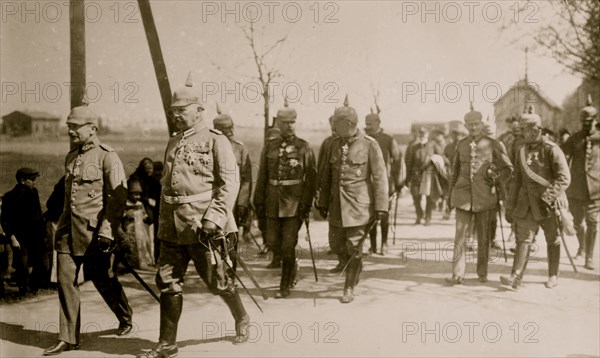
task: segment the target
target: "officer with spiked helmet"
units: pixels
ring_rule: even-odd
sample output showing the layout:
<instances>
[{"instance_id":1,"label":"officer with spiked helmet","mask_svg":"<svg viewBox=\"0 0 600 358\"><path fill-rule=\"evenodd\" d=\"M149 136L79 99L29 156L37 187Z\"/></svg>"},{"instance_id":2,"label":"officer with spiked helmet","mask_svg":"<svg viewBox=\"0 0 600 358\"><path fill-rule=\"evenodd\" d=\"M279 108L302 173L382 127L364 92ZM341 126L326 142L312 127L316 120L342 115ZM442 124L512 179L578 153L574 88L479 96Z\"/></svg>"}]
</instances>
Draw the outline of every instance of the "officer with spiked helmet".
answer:
<instances>
[{"instance_id":1,"label":"officer with spiked helmet","mask_svg":"<svg viewBox=\"0 0 600 358\"><path fill-rule=\"evenodd\" d=\"M174 356L179 350L176 342L178 322L182 312L184 275L191 259L199 275L213 293L220 296L228 306L235 320L236 335L233 344L246 341L249 319L233 281L234 277L228 263L229 245L223 235L237 230L232 210L239 192L238 168L232 147L227 137L217 130L207 128L202 116L203 108L193 86L190 73L184 87L174 91L171 106L171 119L179 130L169 140L165 153L159 221L160 254L156 282L160 292L160 331L158 344L144 356L149 357Z\"/></svg>"},{"instance_id":2,"label":"officer with spiked helmet","mask_svg":"<svg viewBox=\"0 0 600 358\"><path fill-rule=\"evenodd\" d=\"M284 298L290 294L290 289L294 284L295 276L298 268L295 249L298 241L298 232L304 220L308 219L316 187L316 166L314 154L308 142L295 136L295 125L297 114L295 110L289 106L286 98L283 108L277 112L276 124L281 132L279 137L267 142L261 154L260 163L255 192L254 203L259 219L266 218L266 225L267 245L273 250L274 260L271 267L277 264L278 258L282 260L282 270L279 290L276 294L276 298Z\"/></svg>"},{"instance_id":3,"label":"officer with spiked helmet","mask_svg":"<svg viewBox=\"0 0 600 358\"><path fill-rule=\"evenodd\" d=\"M574 218L574 224L579 244L579 248L576 258L585 257L585 268L594 270L593 254L596 241L598 237L598 223L600 219L600 130L597 118L598 111L592 104L591 96L589 96L586 105L580 112L580 118L582 129L569 138L562 148L570 163L571 183L566 192L569 201L569 205Z\"/></svg>"},{"instance_id":4,"label":"officer with spiked helmet","mask_svg":"<svg viewBox=\"0 0 600 358\"><path fill-rule=\"evenodd\" d=\"M542 118L534 112L534 107L530 106L528 113L523 114L519 121L520 129L525 143L516 155L515 172L507 200L506 218L509 222L513 222L517 244L511 273L509 277L501 276L500 280L503 285L511 286L516 289L521 284L534 237L540 226L544 232L547 248L549 278L545 286L551 288L557 285L561 246L557 234L558 226L554 211L555 205L568 207L564 193L569 185L571 178L566 158L558 145L542 137Z\"/></svg>"},{"instance_id":5,"label":"officer with spiked helmet","mask_svg":"<svg viewBox=\"0 0 600 358\"><path fill-rule=\"evenodd\" d=\"M401 176L402 160L402 153L397 143L392 136L384 132L381 127L380 108L376 103L377 114L371 108L371 113L365 117L365 133L376 140L380 147L385 163L388 180L388 194L391 196L395 192L401 192L403 179ZM381 220L381 245L379 253L383 256L387 250L387 243L389 224L387 217ZM377 252L377 228L374 226L369 235L372 253Z\"/></svg>"},{"instance_id":6,"label":"officer with spiked helmet","mask_svg":"<svg viewBox=\"0 0 600 358\"><path fill-rule=\"evenodd\" d=\"M510 178L513 169L510 161L497 140L484 133L484 126L482 114L474 109L472 102L470 110L464 117L465 126L470 134L458 143L453 161L453 168L450 180L450 206L456 208L456 224L454 254L452 272L452 277L445 280L450 284L463 284L466 266L466 240L473 217L478 242L477 265L477 274L480 282L487 283L490 230L490 225L496 213L498 198L498 190L506 188L506 184Z\"/></svg>"},{"instance_id":7,"label":"officer with spiked helmet","mask_svg":"<svg viewBox=\"0 0 600 358\"><path fill-rule=\"evenodd\" d=\"M382 152L376 140L363 134L357 129L358 117L354 108L350 107L347 95L343 106L336 108L334 113L333 126L338 137L334 139L323 161L322 171L319 176L321 192L318 206L322 217L329 219L329 240L337 243L338 253L346 264L346 273L342 303L350 303L354 298L354 288L358 281L362 266L362 245L370 230L376 222L388 216L388 178Z\"/></svg>"},{"instance_id":8,"label":"officer with spiked helmet","mask_svg":"<svg viewBox=\"0 0 600 358\"><path fill-rule=\"evenodd\" d=\"M66 192L64 210L59 220L55 237L60 304L60 325L58 343L44 351L43 355L55 355L62 352L79 348L80 312L80 295L77 276L82 264L85 277L91 281L120 322L116 335L125 335L132 330L132 311L122 286L112 271L111 252L115 245L115 237L122 215L127 196L126 178L122 164L116 152L110 147L100 142L97 134L99 117L86 105L72 109L67 119L68 132L73 149L66 155L65 166L66 177L65 184Z\"/></svg>"},{"instance_id":9,"label":"officer with spiked helmet","mask_svg":"<svg viewBox=\"0 0 600 358\"><path fill-rule=\"evenodd\" d=\"M240 174L239 181L240 189L233 210L233 214L238 227L243 226L249 228L248 222L247 222L250 204L250 198L252 182L252 165L250 159L249 153L244 144L234 138L234 123L232 117L228 114L222 113L218 102L216 107L218 116L213 119L213 124L214 128L220 131L229 139L234 153ZM237 240L234 246L237 252ZM235 240L235 234L231 233L233 239ZM237 263L234 260L234 271Z\"/></svg>"}]
</instances>

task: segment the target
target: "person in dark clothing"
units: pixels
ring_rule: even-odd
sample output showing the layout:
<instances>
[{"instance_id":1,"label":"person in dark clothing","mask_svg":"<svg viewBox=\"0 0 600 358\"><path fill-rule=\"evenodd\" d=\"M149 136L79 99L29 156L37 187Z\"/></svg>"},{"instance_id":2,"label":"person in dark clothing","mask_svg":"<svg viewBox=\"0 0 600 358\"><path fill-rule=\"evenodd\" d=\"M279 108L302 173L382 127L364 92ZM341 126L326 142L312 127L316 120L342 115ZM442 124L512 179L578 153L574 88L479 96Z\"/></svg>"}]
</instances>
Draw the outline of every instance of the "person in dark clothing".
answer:
<instances>
[{"instance_id":1,"label":"person in dark clothing","mask_svg":"<svg viewBox=\"0 0 600 358\"><path fill-rule=\"evenodd\" d=\"M47 211L43 214L45 222L46 232L46 244L44 254L44 264L47 269L48 273L55 272L50 275L50 282L56 282L56 258L54 252L54 237L60 217L64 209L65 189L65 176L62 176L59 181L55 185L53 191L47 201L46 204Z\"/></svg>"},{"instance_id":2,"label":"person in dark clothing","mask_svg":"<svg viewBox=\"0 0 600 358\"><path fill-rule=\"evenodd\" d=\"M150 198L155 200L155 205L151 206L153 215L154 241L154 257L156 263L159 257L160 249L160 242L157 237L158 235L158 231L160 204L160 197L162 188L161 181L163 174L164 164L160 161L155 161L153 164L153 172L152 176L156 181L156 186L151 191Z\"/></svg>"},{"instance_id":3,"label":"person in dark clothing","mask_svg":"<svg viewBox=\"0 0 600 358\"><path fill-rule=\"evenodd\" d=\"M45 275L42 263L42 256L44 245L44 239L45 229L39 197L35 184L36 178L40 175L36 170L29 168L20 168L16 174L17 184L13 189L5 194L3 198L0 219L1 224L15 252L14 265L16 269L17 281L20 293L24 294L30 291L35 291L44 285L43 279Z\"/></svg>"}]
</instances>

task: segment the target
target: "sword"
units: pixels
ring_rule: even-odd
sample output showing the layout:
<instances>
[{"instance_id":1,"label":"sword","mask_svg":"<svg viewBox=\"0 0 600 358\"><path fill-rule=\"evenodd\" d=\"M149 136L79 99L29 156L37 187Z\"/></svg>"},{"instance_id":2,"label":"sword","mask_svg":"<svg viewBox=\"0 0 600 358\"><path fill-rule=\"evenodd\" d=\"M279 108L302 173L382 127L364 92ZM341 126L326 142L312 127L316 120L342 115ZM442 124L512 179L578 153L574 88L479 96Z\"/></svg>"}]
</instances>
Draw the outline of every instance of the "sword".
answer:
<instances>
[{"instance_id":1,"label":"sword","mask_svg":"<svg viewBox=\"0 0 600 358\"><path fill-rule=\"evenodd\" d=\"M304 220L306 226L307 234L307 240L309 244L309 249L311 257L312 265L315 278L315 281L318 282L317 270L316 267L314 258L314 254L313 252L311 239L309 225L309 220L308 218Z\"/></svg>"},{"instance_id":2,"label":"sword","mask_svg":"<svg viewBox=\"0 0 600 358\"><path fill-rule=\"evenodd\" d=\"M158 303L160 303L160 299L159 297L153 290L139 275L135 270L127 261L128 260L123 260L119 263L122 263L132 274L136 279L151 295Z\"/></svg>"},{"instance_id":3,"label":"sword","mask_svg":"<svg viewBox=\"0 0 600 358\"><path fill-rule=\"evenodd\" d=\"M223 252L220 252L221 260L226 264L230 271L242 286L243 288L261 312L264 313L261 307L240 278L233 269L229 263L227 259L227 254L223 255ZM207 242L209 250L213 251L216 249L212 247L215 244L212 242L213 238L207 238ZM224 239L225 237L223 233L217 233L218 237L215 239L220 239L221 235ZM228 251L224 248L226 253Z\"/></svg>"},{"instance_id":4,"label":"sword","mask_svg":"<svg viewBox=\"0 0 600 358\"><path fill-rule=\"evenodd\" d=\"M393 225L394 229L393 238L393 245L395 245L396 235L397 216L398 205L398 201L400 196L398 192L393 193L396 197L395 202L394 217L394 221ZM401 189L400 190L401 192Z\"/></svg>"},{"instance_id":5,"label":"sword","mask_svg":"<svg viewBox=\"0 0 600 358\"><path fill-rule=\"evenodd\" d=\"M268 297L264 292L257 281L252 271L243 260L236 250L231 250L229 255L233 255L233 257L240 265L246 274L250 279L265 301L269 298Z\"/></svg>"},{"instance_id":6,"label":"sword","mask_svg":"<svg viewBox=\"0 0 600 358\"><path fill-rule=\"evenodd\" d=\"M338 276L340 276L344 273L348 266L351 260L355 257L356 257L356 254L362 251L362 247L365 241L373 227L380 221L376 219L369 225L369 226L365 233L361 238L354 253L352 255L348 260L344 266L342 270Z\"/></svg>"},{"instance_id":7,"label":"sword","mask_svg":"<svg viewBox=\"0 0 600 358\"><path fill-rule=\"evenodd\" d=\"M567 246L563 231L563 223L561 217L561 216L557 203L554 203L553 207L554 211L554 214L557 226L558 232L568 257L571 264L575 273L576 273L577 275L578 271L575 265L572 257Z\"/></svg>"},{"instance_id":8,"label":"sword","mask_svg":"<svg viewBox=\"0 0 600 358\"><path fill-rule=\"evenodd\" d=\"M505 264L507 262L507 258L506 249L505 238L503 229L502 216L501 212L502 210L500 203L499 196L499 192L495 181L494 179L494 184L496 188L497 209L501 234L503 247L503 255L505 260Z\"/></svg>"},{"instance_id":9,"label":"sword","mask_svg":"<svg viewBox=\"0 0 600 358\"><path fill-rule=\"evenodd\" d=\"M260 252L262 250L251 230L252 226L252 223L251 225L247 230L253 242L254 242ZM244 229L245 231L246 233L246 229Z\"/></svg>"}]
</instances>

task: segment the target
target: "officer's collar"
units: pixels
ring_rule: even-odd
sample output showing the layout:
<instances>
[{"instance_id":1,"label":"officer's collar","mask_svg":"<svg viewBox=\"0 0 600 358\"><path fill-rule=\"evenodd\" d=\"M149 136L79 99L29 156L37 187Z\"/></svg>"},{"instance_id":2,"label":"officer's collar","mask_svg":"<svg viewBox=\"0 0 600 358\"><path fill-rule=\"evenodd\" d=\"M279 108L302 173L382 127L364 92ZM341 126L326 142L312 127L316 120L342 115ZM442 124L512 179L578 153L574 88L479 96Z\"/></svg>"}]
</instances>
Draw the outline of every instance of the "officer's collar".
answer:
<instances>
[{"instance_id":1,"label":"officer's collar","mask_svg":"<svg viewBox=\"0 0 600 358\"><path fill-rule=\"evenodd\" d=\"M283 134L281 137L282 141L288 143L292 142L296 139L296 135L294 134L287 136L284 137Z\"/></svg>"},{"instance_id":2,"label":"officer's collar","mask_svg":"<svg viewBox=\"0 0 600 358\"><path fill-rule=\"evenodd\" d=\"M200 120L187 129L178 131L173 135L177 135L181 134L182 135L182 139L190 136L203 130L207 128L203 120Z\"/></svg>"},{"instance_id":3,"label":"officer's collar","mask_svg":"<svg viewBox=\"0 0 600 358\"><path fill-rule=\"evenodd\" d=\"M79 147L79 151L80 153L84 153L94 148L99 145L99 141L97 137L93 137L90 141L84 144L83 144Z\"/></svg>"}]
</instances>

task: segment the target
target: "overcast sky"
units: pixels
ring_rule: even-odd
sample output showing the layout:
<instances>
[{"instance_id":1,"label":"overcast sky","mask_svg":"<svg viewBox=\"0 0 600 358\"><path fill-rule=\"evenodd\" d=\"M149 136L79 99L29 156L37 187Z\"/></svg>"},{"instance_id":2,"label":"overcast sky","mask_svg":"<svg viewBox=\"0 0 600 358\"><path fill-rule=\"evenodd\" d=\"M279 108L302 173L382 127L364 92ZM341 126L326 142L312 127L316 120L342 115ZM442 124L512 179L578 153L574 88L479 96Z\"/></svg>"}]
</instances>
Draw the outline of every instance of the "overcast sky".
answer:
<instances>
[{"instance_id":1,"label":"overcast sky","mask_svg":"<svg viewBox=\"0 0 600 358\"><path fill-rule=\"evenodd\" d=\"M373 90L380 92L383 127L406 131L412 121L443 121L461 119L469 106L469 91L474 94L475 106L486 115L493 114L492 102L525 75L524 49L526 41L511 45L512 35L499 33L500 24L515 17L514 2L410 2L388 1L300 2L216 2L151 0L172 90L184 84L188 71L192 71L197 91L204 91L206 118L214 118L216 101L233 116L237 125L262 125L262 103L254 92L256 69L249 46L240 29L258 15L259 45L266 49L276 40L288 34L287 42L267 59L284 75L275 83L272 115L282 106L285 88L298 113L298 122L323 125L335 107L340 105L346 93L362 120L373 103ZM149 127L166 126L149 51L136 1L86 1L87 78L92 106L113 125L143 123ZM69 108L69 36L68 7L62 2L8 1L2 0L1 47L2 115L18 110L41 110L65 117ZM529 80L535 83L558 104L578 86L580 80L567 74L554 61L529 53ZM539 25L534 22L548 20L541 9L532 7L517 18L518 31L525 32Z\"/></svg>"}]
</instances>

